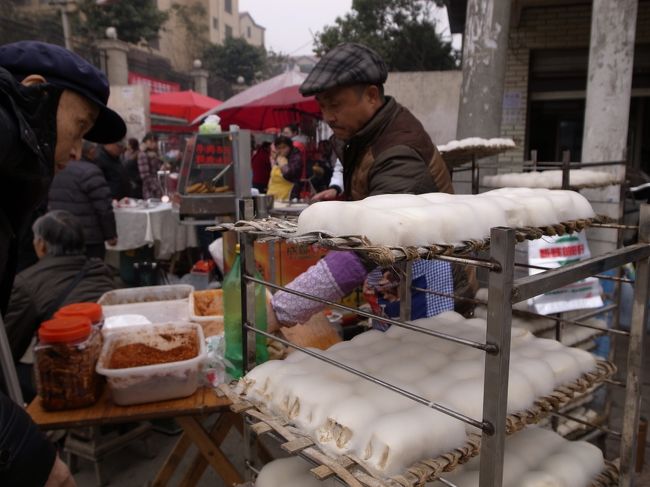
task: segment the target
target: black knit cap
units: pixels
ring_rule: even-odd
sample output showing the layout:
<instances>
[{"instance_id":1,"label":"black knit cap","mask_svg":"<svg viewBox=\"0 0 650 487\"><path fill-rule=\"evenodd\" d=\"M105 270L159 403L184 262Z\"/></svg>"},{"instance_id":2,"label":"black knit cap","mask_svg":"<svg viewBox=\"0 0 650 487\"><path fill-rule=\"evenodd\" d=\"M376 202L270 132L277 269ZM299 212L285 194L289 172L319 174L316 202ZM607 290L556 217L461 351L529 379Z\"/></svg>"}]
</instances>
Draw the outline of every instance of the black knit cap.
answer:
<instances>
[{"instance_id":1,"label":"black knit cap","mask_svg":"<svg viewBox=\"0 0 650 487\"><path fill-rule=\"evenodd\" d=\"M383 85L387 78L388 71L386 65L380 56L373 50L366 46L356 43L343 43L328 51L320 60L310 73L299 89L303 96L308 96L323 92L331 88L359 84Z\"/></svg>"},{"instance_id":2,"label":"black knit cap","mask_svg":"<svg viewBox=\"0 0 650 487\"><path fill-rule=\"evenodd\" d=\"M110 90L108 81L104 73L76 54L60 46L37 41L21 41L0 46L0 66L8 70L13 76L19 80L31 74L41 74L47 82L64 89L71 89L86 98L99 107L99 113L94 125L84 138L93 142L102 143L112 143L120 140L126 135L126 125L120 115L107 107Z\"/></svg>"}]
</instances>

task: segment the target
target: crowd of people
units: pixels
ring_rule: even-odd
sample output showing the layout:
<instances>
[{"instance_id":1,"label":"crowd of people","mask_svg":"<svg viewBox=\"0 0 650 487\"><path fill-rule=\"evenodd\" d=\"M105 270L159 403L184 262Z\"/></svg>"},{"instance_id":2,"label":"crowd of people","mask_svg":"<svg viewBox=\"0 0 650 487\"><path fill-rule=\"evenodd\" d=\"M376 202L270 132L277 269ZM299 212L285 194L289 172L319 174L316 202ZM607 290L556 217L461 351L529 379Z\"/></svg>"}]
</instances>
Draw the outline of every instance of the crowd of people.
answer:
<instances>
[{"instance_id":1,"label":"crowd of people","mask_svg":"<svg viewBox=\"0 0 650 487\"><path fill-rule=\"evenodd\" d=\"M123 144L127 129L121 117L106 106L110 89L105 74L63 47L26 41L0 47L0 208L0 312L5 319L14 359L23 371L23 386L29 386L29 364L24 359L37 325L50 316L55 308L72 300L94 300L115 285L101 258L105 242L114 243L117 237L111 201L125 197L157 198L163 194L157 175L162 163L155 134L147 134L140 145L134 138ZM272 143L261 143L252 154L253 186L283 201L297 198L358 200L374 195L400 193L453 192L447 167L420 122L394 99L384 94L387 67L378 54L363 45L347 43L330 50L319 62L299 90L306 96L314 95L334 136L311 151L295 126L286 126ZM0 391L0 480L8 485L75 486L75 482L54 449L20 406ZM375 286L376 290L392 288L389 275L350 252L332 252L287 286L335 301L359 285ZM459 295L472 286L472 276L447 263L423 261L413 268L414 285L448 294L453 288ZM269 306L270 329L302 322L319 309L319 305L285 292L276 292ZM414 292L411 318L430 316L455 307L452 299ZM36 260L17 276L19 248L31 228L31 243ZM400 313L394 302L376 312Z\"/></svg>"},{"instance_id":2,"label":"crowd of people","mask_svg":"<svg viewBox=\"0 0 650 487\"><path fill-rule=\"evenodd\" d=\"M337 159L328 140L322 140L314 148L309 142L308 138L300 133L297 125L292 124L283 127L272 143L267 141L260 143L254 149L251 162L253 174L253 187L258 189L262 193L272 195L277 201L308 200L330 187L335 170Z\"/></svg>"}]
</instances>

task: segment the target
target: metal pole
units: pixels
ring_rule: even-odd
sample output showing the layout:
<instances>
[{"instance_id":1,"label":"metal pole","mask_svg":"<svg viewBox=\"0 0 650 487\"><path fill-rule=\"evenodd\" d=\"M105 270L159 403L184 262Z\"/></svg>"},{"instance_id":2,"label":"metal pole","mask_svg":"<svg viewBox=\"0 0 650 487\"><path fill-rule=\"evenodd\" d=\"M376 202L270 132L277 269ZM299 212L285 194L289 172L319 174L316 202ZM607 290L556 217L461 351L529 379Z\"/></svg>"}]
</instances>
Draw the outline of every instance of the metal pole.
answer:
<instances>
[{"instance_id":1,"label":"metal pole","mask_svg":"<svg viewBox=\"0 0 650 487\"><path fill-rule=\"evenodd\" d=\"M60 8L62 24L64 39L64 44L66 49L73 51L71 41L71 34L68 16L67 11L67 1L64 0L61 4L61 8Z\"/></svg>"},{"instance_id":2,"label":"metal pole","mask_svg":"<svg viewBox=\"0 0 650 487\"><path fill-rule=\"evenodd\" d=\"M241 232L239 236L240 245L241 279L241 306L242 328L241 334L242 352L242 365L244 374L251 370L256 365L256 334L248 329L247 324L248 322L254 330L256 326L255 305L255 283L246 279L245 276L253 276L255 272L254 249L255 236ZM252 465L254 464L255 439L248 424L244 421L242 433L243 439L243 451L245 462ZM254 218L254 201L251 197L238 200L238 212L240 217L248 220ZM252 470L246 469L244 474L246 480L252 480Z\"/></svg>"},{"instance_id":3,"label":"metal pole","mask_svg":"<svg viewBox=\"0 0 650 487\"><path fill-rule=\"evenodd\" d=\"M479 184L478 177L479 179L478 165L476 159L476 155L474 152L472 155L472 194L478 194L479 192Z\"/></svg>"},{"instance_id":4,"label":"metal pole","mask_svg":"<svg viewBox=\"0 0 650 487\"><path fill-rule=\"evenodd\" d=\"M244 233L239 233L240 247L241 277L241 301L242 323L242 355L244 374L255 366L256 358L256 338L254 333L249 333L245 326L246 323L250 323L254 328L256 323L255 310L255 287L256 283L245 277L253 277L255 273L254 248L254 236ZM250 219L254 218L254 202L252 198L238 199L239 213L244 219Z\"/></svg>"},{"instance_id":5,"label":"metal pole","mask_svg":"<svg viewBox=\"0 0 650 487\"><path fill-rule=\"evenodd\" d=\"M570 151L562 151L562 190L566 190L570 189Z\"/></svg>"},{"instance_id":6,"label":"metal pole","mask_svg":"<svg viewBox=\"0 0 650 487\"><path fill-rule=\"evenodd\" d=\"M511 332L512 308L511 299L514 271L515 230L502 228L492 228L490 257L501 265L501 272L489 272L489 295L486 342L498 345L498 349L496 354L486 354L485 363L483 409L483 421L491 426L492 431L483 431L481 443L479 487L501 487L503 479L504 448L505 444Z\"/></svg>"},{"instance_id":7,"label":"metal pole","mask_svg":"<svg viewBox=\"0 0 650 487\"><path fill-rule=\"evenodd\" d=\"M398 267L400 270L399 292L400 304L400 321L411 321L411 310L412 306L411 299L412 265L412 260L398 263Z\"/></svg>"},{"instance_id":8,"label":"metal pole","mask_svg":"<svg viewBox=\"0 0 650 487\"><path fill-rule=\"evenodd\" d=\"M634 295L627 364L626 392L620 455L621 466L620 487L632 487L634 478L634 454L636 450L637 433L639 420L640 410L645 329L647 318L647 310L649 283L649 258L637 261L637 274ZM644 203L640 208L639 241L645 243L650 243L650 205Z\"/></svg>"},{"instance_id":9,"label":"metal pole","mask_svg":"<svg viewBox=\"0 0 650 487\"><path fill-rule=\"evenodd\" d=\"M22 406L24 402L17 375L16 370L7 335L6 334L4 322L0 313L0 364L3 366L1 370L7 390L9 396L13 401Z\"/></svg>"},{"instance_id":10,"label":"metal pole","mask_svg":"<svg viewBox=\"0 0 650 487\"><path fill-rule=\"evenodd\" d=\"M249 198L253 195L251 191L252 181L251 154L250 142L251 140L251 134L249 130L240 130L237 126L231 125L231 132L233 139L232 150L233 148L233 160L235 175L235 194L236 198ZM237 219L242 220L240 213ZM254 212L250 218L254 219Z\"/></svg>"}]
</instances>

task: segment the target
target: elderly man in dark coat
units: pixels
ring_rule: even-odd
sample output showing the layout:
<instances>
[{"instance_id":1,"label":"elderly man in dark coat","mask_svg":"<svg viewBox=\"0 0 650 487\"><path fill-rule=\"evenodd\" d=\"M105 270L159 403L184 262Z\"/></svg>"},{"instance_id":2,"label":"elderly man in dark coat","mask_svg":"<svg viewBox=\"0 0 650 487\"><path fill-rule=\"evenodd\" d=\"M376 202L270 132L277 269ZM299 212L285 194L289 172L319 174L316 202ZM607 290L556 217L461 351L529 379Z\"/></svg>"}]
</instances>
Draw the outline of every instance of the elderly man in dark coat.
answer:
<instances>
[{"instance_id":1,"label":"elderly man in dark coat","mask_svg":"<svg viewBox=\"0 0 650 487\"><path fill-rule=\"evenodd\" d=\"M109 85L104 74L79 56L61 47L34 41L23 41L0 46L0 312L6 312L15 273L18 238L29 223L31 214L45 199L55 171L64 168L70 159L79 159L83 138L100 143L109 143L123 138L126 131L125 123L118 114L107 108ZM74 486L74 481L65 465L58 457L55 450L20 406L0 392L0 485L27 485Z\"/></svg>"}]
</instances>

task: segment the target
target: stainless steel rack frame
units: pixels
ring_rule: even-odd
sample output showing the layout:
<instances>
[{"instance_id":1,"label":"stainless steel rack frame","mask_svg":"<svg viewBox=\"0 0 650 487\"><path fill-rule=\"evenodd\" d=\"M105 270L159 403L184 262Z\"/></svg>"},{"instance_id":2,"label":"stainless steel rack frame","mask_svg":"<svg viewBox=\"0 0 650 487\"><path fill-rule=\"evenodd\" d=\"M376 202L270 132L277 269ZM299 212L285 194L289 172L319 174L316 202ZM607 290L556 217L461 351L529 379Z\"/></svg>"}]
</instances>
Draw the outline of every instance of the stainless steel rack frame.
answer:
<instances>
[{"instance_id":1,"label":"stainless steel rack frame","mask_svg":"<svg viewBox=\"0 0 650 487\"><path fill-rule=\"evenodd\" d=\"M650 272L650 205L642 205L640 213L639 242L587 260L519 279L514 279L515 230L508 228L492 228L491 233L490 260L494 265L490 267L488 286L489 292L486 343L464 343L458 338L431 332L408 323L411 286L408 279L401 279L400 295L402 304L400 320L390 320L391 325L404 327L483 350L486 354L484 380L483 417L478 420L470 418L330 359L291 344L283 339L279 341L350 372L481 429L482 433L480 457L480 487L502 487L505 444L512 309L513 304L628 263L635 263L637 268L627 362L626 383L626 397L620 451L620 487L632 487L636 436L639 421L643 352ZM255 367L255 339L257 334L273 336L255 327L255 286L260 284L325 303L335 308L346 309L343 305L291 290L254 277L255 267L253 251L254 235L242 232L240 236L242 273L242 353L246 372ZM254 200L246 198L239 200L239 217L248 220L255 218ZM252 463L252 435L250 429L244 428L244 453L248 464ZM399 263L404 276L409 276L412 262ZM471 259L467 259L467 264L472 265Z\"/></svg>"}]
</instances>

